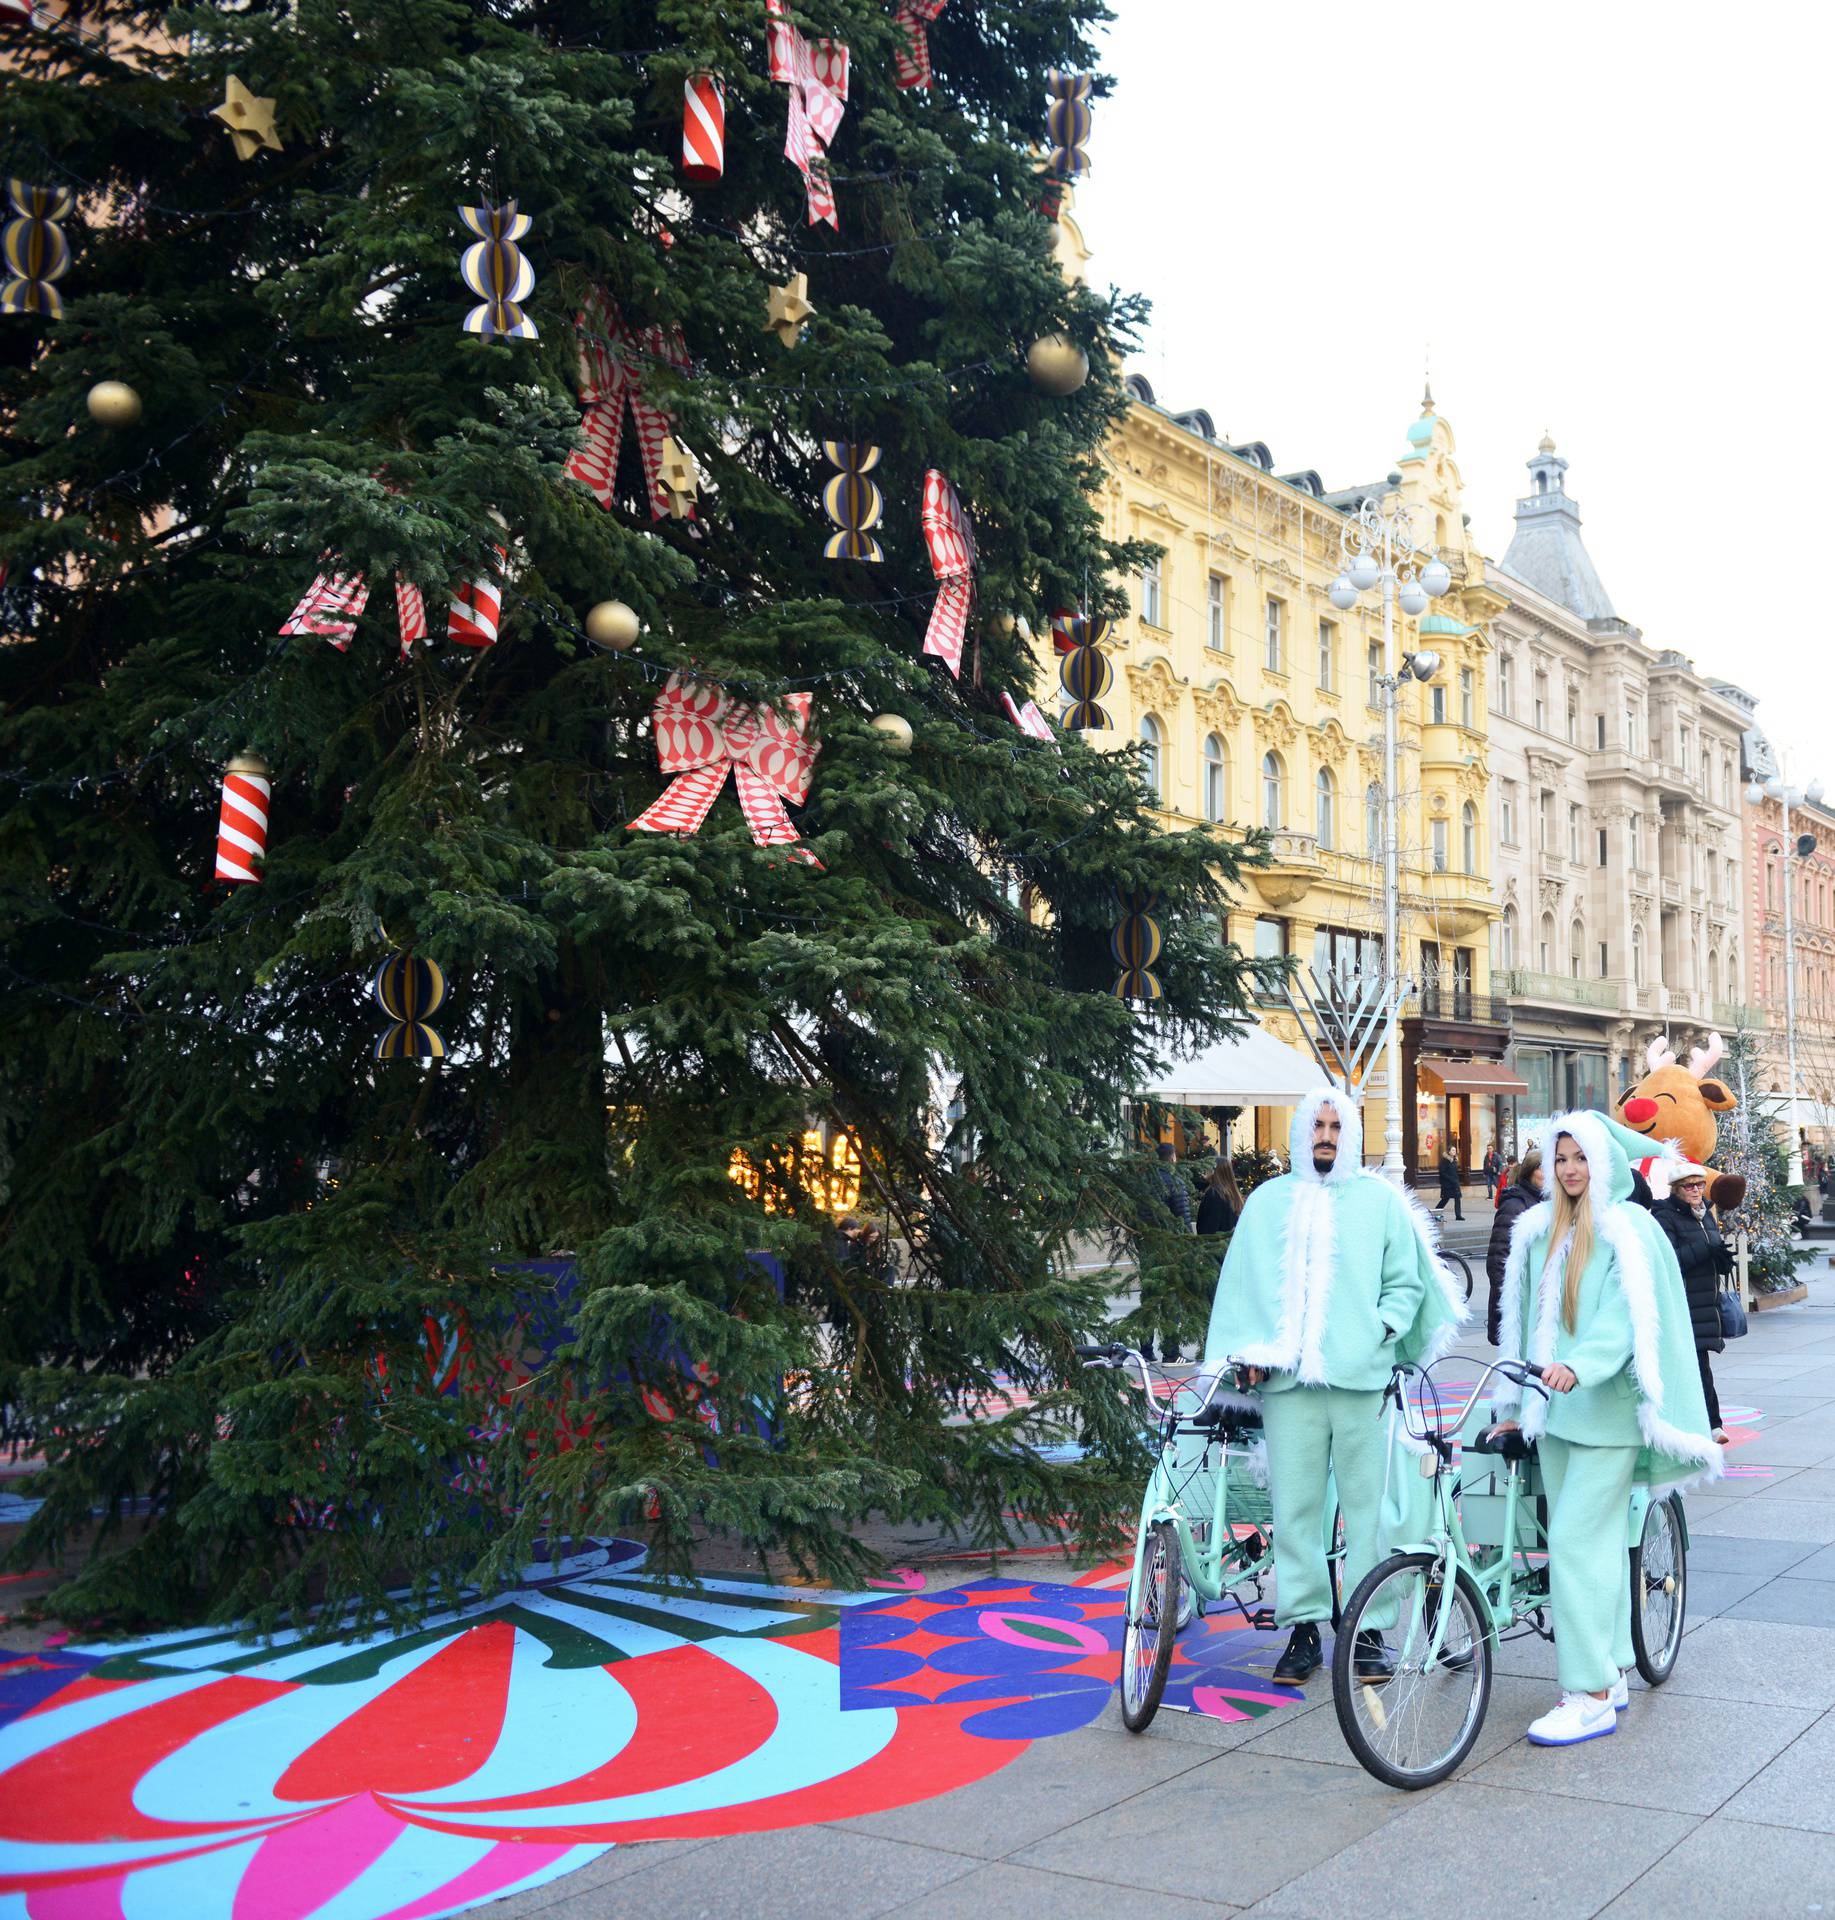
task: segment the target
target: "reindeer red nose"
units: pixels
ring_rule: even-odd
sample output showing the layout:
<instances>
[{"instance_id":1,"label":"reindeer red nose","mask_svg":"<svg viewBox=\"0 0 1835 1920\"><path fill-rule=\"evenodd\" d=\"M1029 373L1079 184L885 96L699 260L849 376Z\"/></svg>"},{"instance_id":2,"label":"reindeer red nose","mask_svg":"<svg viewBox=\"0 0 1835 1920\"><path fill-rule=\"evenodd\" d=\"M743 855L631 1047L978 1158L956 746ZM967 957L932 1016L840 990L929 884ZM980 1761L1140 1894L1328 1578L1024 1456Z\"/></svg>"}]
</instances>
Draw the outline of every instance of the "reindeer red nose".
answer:
<instances>
[{"instance_id":1,"label":"reindeer red nose","mask_svg":"<svg viewBox=\"0 0 1835 1920\"><path fill-rule=\"evenodd\" d=\"M1657 1100L1644 1097L1633 1097L1625 1101L1623 1110L1626 1123L1636 1129L1654 1121L1659 1111Z\"/></svg>"}]
</instances>

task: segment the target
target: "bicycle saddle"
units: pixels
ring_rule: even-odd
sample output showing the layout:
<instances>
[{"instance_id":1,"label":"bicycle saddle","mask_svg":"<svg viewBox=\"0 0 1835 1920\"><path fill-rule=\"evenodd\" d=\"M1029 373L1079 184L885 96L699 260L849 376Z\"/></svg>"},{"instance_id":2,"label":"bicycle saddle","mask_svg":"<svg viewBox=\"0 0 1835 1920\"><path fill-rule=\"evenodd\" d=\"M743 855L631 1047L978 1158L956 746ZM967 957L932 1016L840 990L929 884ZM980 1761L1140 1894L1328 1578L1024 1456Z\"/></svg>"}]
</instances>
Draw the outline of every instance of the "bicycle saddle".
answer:
<instances>
[{"instance_id":1,"label":"bicycle saddle","mask_svg":"<svg viewBox=\"0 0 1835 1920\"><path fill-rule=\"evenodd\" d=\"M1193 1428L1207 1432L1214 1437L1228 1442L1262 1432L1263 1422L1260 1409L1226 1403L1212 1405L1193 1417L1190 1423Z\"/></svg>"},{"instance_id":2,"label":"bicycle saddle","mask_svg":"<svg viewBox=\"0 0 1835 1920\"><path fill-rule=\"evenodd\" d=\"M1526 1438L1520 1430L1499 1431L1492 1427L1464 1445L1467 1452L1491 1454L1513 1462L1521 1462L1535 1458L1535 1441Z\"/></svg>"}]
</instances>

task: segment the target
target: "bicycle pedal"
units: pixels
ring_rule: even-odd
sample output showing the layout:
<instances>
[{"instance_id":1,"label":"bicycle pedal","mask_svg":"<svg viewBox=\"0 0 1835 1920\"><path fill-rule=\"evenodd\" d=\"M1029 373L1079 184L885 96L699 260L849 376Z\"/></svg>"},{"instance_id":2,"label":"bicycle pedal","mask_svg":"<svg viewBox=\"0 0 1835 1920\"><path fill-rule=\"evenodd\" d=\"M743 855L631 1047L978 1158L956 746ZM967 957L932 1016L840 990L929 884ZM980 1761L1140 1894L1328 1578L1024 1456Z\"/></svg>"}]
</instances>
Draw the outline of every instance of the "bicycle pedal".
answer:
<instances>
[{"instance_id":1,"label":"bicycle pedal","mask_svg":"<svg viewBox=\"0 0 1835 1920\"><path fill-rule=\"evenodd\" d=\"M1275 1631L1277 1625L1274 1609L1265 1606L1252 1609L1245 1608L1244 1612L1250 1626L1259 1631Z\"/></svg>"}]
</instances>

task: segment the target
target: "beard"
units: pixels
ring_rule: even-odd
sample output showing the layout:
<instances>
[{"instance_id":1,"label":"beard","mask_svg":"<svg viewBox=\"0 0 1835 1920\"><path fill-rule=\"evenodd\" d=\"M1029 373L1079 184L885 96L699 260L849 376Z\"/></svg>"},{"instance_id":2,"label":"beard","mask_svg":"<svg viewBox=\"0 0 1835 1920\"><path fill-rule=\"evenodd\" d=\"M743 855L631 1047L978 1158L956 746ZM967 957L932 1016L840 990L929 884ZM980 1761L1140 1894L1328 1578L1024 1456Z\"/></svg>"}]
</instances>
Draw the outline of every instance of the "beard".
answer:
<instances>
[{"instance_id":1,"label":"beard","mask_svg":"<svg viewBox=\"0 0 1835 1920\"><path fill-rule=\"evenodd\" d=\"M1329 1173L1336 1163L1336 1152L1322 1152L1315 1150L1313 1157L1313 1166L1316 1173L1322 1174Z\"/></svg>"}]
</instances>

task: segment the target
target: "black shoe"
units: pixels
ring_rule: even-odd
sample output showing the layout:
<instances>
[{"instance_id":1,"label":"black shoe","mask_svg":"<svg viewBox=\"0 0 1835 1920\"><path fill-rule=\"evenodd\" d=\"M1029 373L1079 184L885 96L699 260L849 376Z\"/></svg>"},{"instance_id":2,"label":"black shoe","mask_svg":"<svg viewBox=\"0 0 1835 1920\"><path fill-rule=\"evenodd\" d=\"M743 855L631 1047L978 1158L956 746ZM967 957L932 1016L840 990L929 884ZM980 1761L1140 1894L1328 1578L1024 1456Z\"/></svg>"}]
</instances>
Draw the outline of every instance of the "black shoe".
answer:
<instances>
[{"instance_id":1,"label":"black shoe","mask_svg":"<svg viewBox=\"0 0 1835 1920\"><path fill-rule=\"evenodd\" d=\"M1356 1633L1353 1660L1353 1676L1359 1682L1381 1682L1394 1676L1394 1662L1379 1631L1366 1630Z\"/></svg>"},{"instance_id":2,"label":"black shoe","mask_svg":"<svg viewBox=\"0 0 1835 1920\"><path fill-rule=\"evenodd\" d=\"M1302 1623L1293 1629L1286 1649L1270 1676L1275 1684L1301 1686L1322 1663L1320 1635L1316 1623Z\"/></svg>"}]
</instances>

